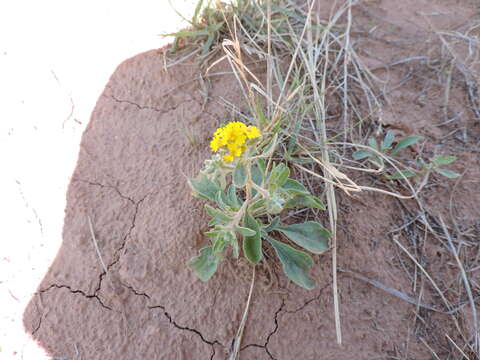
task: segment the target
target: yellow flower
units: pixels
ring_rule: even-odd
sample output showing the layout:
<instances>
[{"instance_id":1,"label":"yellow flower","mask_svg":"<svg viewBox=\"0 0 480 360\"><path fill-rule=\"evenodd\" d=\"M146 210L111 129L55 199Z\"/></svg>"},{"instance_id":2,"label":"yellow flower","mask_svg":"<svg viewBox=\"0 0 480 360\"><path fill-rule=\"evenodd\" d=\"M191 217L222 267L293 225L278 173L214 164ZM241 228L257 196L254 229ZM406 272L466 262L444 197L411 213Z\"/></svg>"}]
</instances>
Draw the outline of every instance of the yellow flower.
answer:
<instances>
[{"instance_id":1,"label":"yellow flower","mask_svg":"<svg viewBox=\"0 0 480 360\"><path fill-rule=\"evenodd\" d=\"M210 145L211 149L215 152L217 152L221 145L219 140L216 138L215 138L211 141Z\"/></svg>"},{"instance_id":2,"label":"yellow flower","mask_svg":"<svg viewBox=\"0 0 480 360\"><path fill-rule=\"evenodd\" d=\"M234 156L229 154L228 155L224 155L223 158L224 161L227 162L232 162L234 160Z\"/></svg>"},{"instance_id":3,"label":"yellow flower","mask_svg":"<svg viewBox=\"0 0 480 360\"><path fill-rule=\"evenodd\" d=\"M231 162L235 160L235 158L240 157L246 149L246 143L248 139L254 139L261 136L261 134L258 128L254 126L248 126L239 121L235 121L229 123L223 127L217 129L214 133L210 146L213 152L217 152L220 150L229 151L223 157L224 162Z\"/></svg>"},{"instance_id":4,"label":"yellow flower","mask_svg":"<svg viewBox=\"0 0 480 360\"><path fill-rule=\"evenodd\" d=\"M246 131L247 135L248 138L251 139L258 137L261 135L260 132L257 127L253 126L249 126Z\"/></svg>"}]
</instances>

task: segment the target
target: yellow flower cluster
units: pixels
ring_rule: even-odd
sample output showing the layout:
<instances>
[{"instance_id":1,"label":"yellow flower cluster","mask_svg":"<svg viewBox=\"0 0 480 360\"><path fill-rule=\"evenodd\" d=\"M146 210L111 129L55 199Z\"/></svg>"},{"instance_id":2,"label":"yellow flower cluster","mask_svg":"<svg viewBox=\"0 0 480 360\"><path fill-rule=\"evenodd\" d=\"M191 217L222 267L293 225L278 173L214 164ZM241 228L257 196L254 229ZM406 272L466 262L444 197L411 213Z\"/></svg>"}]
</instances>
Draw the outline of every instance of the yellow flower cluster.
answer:
<instances>
[{"instance_id":1,"label":"yellow flower cluster","mask_svg":"<svg viewBox=\"0 0 480 360\"><path fill-rule=\"evenodd\" d=\"M210 144L211 149L215 152L221 149L228 150L228 152L223 157L224 162L232 162L235 158L240 157L242 153L246 150L246 143L247 139L253 139L259 137L261 134L257 127L253 126L248 126L239 121L235 121L229 123L223 127L217 129L214 134L213 139Z\"/></svg>"}]
</instances>

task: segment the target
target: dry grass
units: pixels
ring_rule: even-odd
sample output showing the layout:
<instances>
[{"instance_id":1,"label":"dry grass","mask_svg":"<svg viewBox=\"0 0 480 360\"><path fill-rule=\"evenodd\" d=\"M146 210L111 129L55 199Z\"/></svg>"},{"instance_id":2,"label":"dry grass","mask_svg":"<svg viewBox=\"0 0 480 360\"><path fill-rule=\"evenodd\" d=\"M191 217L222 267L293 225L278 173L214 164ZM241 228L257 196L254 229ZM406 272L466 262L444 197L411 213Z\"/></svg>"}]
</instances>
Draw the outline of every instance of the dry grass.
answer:
<instances>
[{"instance_id":1,"label":"dry grass","mask_svg":"<svg viewBox=\"0 0 480 360\"><path fill-rule=\"evenodd\" d=\"M336 192L340 190L347 194L374 191L396 197L404 213L405 224L390 232L392 243L399 248L398 260L412 282L413 297L387 287L376 281L354 274L356 278L369 283L416 306L414 327L427 322L422 315L422 310L434 311L450 317L454 332L444 333L453 358L475 359L480 352L477 306L478 302L479 284L472 281L471 274L479 269L480 247L471 234L461 230L452 214L450 228L441 218L428 212L421 192L431 179L427 176L417 183L407 181L383 183L382 187L356 184L346 173L362 172L375 176L383 173L385 168L351 159L352 149L366 148L365 140L370 133L382 134L382 100L389 94L380 91L376 77L363 64L356 50L355 41L352 37L352 8L359 2L351 0L341 2L327 15L314 0L300 7L297 2L288 0L273 3L267 0L240 0L231 5L209 2L208 20L197 15L195 26L215 28L214 42L208 33L203 40L208 42L208 52L201 37L194 37L193 44L199 48L182 55L174 64L202 51L206 70L205 78L215 76L211 69L219 62L227 61L240 85L250 114L242 113L234 104L224 103L237 116L262 128L263 133L278 136L280 146L271 159L287 161L297 172L297 177L317 193L322 192L328 206L328 219L333 236L331 245L334 309L336 326L337 342L342 343L341 314L337 285L337 247L336 238L338 215ZM451 97L451 85L461 75L470 103L470 109L480 121L480 106L478 98L479 61L480 57L478 34L480 22L454 31L442 31L431 28L441 42L440 53L434 61L426 56L406 58L384 66L397 67L415 61L421 62L439 76L444 87L445 124L456 120L447 112ZM458 281L454 284L446 284L441 274L430 272L424 261L425 247L433 239L444 247L458 269ZM264 62L267 68L266 79L263 83L250 69L252 59ZM401 162L378 151L376 153L388 167L397 171L409 168ZM470 310L473 326L470 333L466 332L460 312L467 305ZM246 309L230 359L236 359L249 305ZM439 339L420 337L422 341L435 358L440 358L435 351ZM428 305L424 298L424 294L431 289L436 302ZM416 204L415 210L404 205L400 199L414 199ZM307 216L320 217L319 213L307 213L300 211L292 216ZM211 24L212 17L222 25L217 27Z\"/></svg>"}]
</instances>

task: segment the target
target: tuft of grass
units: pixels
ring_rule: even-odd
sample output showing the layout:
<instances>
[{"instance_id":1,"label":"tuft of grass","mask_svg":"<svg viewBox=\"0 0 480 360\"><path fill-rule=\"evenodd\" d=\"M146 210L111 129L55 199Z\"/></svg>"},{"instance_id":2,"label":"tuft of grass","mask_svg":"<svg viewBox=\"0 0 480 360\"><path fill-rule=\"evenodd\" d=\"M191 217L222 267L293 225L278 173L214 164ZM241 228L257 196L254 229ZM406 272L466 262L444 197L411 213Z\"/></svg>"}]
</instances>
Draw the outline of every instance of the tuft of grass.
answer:
<instances>
[{"instance_id":1,"label":"tuft of grass","mask_svg":"<svg viewBox=\"0 0 480 360\"><path fill-rule=\"evenodd\" d=\"M180 47L190 46L201 43L202 53L201 51L202 56L208 55L213 44L218 41L221 35L221 31L225 23L222 16L222 8L223 4L219 2L214 3L212 0L200 0L197 4L192 19L190 20L185 18L177 12L183 20L189 23L189 27L174 33L165 34L162 36L173 36L175 39L171 50L174 54Z\"/></svg>"}]
</instances>

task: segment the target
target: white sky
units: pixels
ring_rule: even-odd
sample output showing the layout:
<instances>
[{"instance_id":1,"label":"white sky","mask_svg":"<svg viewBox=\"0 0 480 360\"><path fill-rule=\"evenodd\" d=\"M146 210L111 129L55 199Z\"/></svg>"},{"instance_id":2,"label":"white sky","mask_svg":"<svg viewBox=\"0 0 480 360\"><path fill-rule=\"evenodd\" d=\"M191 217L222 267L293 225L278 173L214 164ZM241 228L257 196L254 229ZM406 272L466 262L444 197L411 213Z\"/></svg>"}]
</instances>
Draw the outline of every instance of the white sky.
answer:
<instances>
[{"instance_id":1,"label":"white sky","mask_svg":"<svg viewBox=\"0 0 480 360\"><path fill-rule=\"evenodd\" d=\"M0 360L30 359L41 360L46 359L42 352L24 333L21 318L25 307L46 272L60 245L67 186L76 162L80 137L101 92L117 65L127 58L148 50L161 47L167 41L157 35L175 31L185 26L166 0L139 0L135 1L109 0L42 0L1 0L0 5L0 159L2 171L0 178L0 221L2 235L0 239ZM194 0L171 0L178 11L190 17L194 8Z\"/></svg>"}]
</instances>

